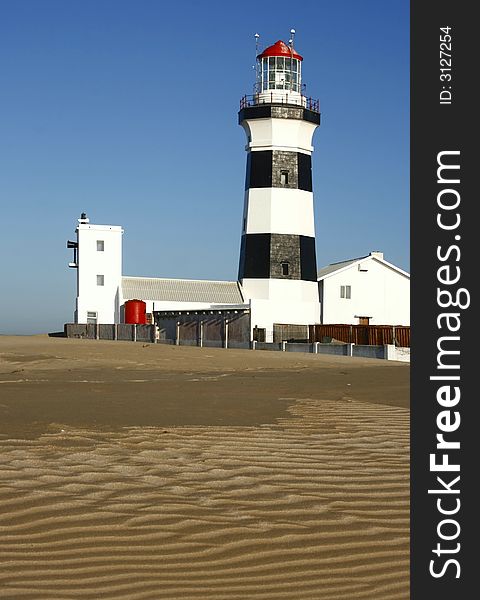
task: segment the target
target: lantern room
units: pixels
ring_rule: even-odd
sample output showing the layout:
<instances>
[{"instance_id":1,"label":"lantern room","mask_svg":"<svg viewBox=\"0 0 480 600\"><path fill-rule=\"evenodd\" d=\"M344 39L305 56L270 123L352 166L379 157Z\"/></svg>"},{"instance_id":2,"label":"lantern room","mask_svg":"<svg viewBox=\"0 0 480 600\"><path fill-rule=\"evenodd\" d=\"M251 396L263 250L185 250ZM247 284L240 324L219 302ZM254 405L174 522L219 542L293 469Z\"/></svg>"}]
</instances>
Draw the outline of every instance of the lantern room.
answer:
<instances>
[{"instance_id":1,"label":"lantern room","mask_svg":"<svg viewBox=\"0 0 480 600\"><path fill-rule=\"evenodd\" d=\"M294 105L303 107L313 113L318 113L313 122L319 121L319 100L305 97L305 85L302 81L302 70L303 58L294 48L294 39L295 29L290 29L291 39L286 43L280 40L260 52L259 45L259 34L255 33L256 43L256 79L252 96L248 95L243 96L240 101L240 124L246 115L241 111L251 107L268 104ZM261 118L259 112L257 118Z\"/></svg>"},{"instance_id":2,"label":"lantern room","mask_svg":"<svg viewBox=\"0 0 480 600\"><path fill-rule=\"evenodd\" d=\"M301 92L301 62L303 59L292 47L279 40L273 45L264 50L257 58L258 63L258 91L261 92L269 90L285 90L297 92Z\"/></svg>"}]
</instances>

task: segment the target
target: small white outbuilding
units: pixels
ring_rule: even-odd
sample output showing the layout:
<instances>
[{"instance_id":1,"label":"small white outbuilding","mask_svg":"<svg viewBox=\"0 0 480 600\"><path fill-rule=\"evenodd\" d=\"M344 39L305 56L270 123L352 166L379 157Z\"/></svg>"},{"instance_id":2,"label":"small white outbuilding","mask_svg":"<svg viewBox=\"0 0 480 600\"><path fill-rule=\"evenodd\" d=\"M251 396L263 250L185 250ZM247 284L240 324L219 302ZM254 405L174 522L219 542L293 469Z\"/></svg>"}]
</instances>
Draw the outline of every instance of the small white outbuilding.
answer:
<instances>
[{"instance_id":1,"label":"small white outbuilding","mask_svg":"<svg viewBox=\"0 0 480 600\"><path fill-rule=\"evenodd\" d=\"M410 325L410 274L385 260L382 252L375 251L365 256L328 265L318 272L319 292L321 307L321 324L360 324L383 325Z\"/></svg>"}]
</instances>

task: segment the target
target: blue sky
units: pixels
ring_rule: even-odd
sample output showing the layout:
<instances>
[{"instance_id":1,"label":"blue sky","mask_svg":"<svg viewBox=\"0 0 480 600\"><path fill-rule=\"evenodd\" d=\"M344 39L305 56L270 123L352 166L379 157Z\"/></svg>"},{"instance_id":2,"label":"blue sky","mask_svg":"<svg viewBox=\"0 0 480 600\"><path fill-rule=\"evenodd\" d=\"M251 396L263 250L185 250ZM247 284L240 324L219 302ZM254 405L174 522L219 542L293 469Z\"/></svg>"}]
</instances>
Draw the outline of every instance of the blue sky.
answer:
<instances>
[{"instance_id":1,"label":"blue sky","mask_svg":"<svg viewBox=\"0 0 480 600\"><path fill-rule=\"evenodd\" d=\"M322 124L315 134L313 163L318 267L380 249L389 261L409 271L409 3L405 0L356 0L285 2L165 2L150 0L0 0L0 208L0 333L30 333L56 331L72 319L75 300L75 272L66 265L72 259L65 240L73 239L77 217L86 210L92 222L124 226L124 275L212 279L236 279L242 218L246 153L244 131L236 124L240 97L253 92L255 48L254 35L258 31L262 48L280 39L288 41L290 28L296 28L296 49L304 56L303 75L308 95L321 100Z\"/></svg>"}]
</instances>

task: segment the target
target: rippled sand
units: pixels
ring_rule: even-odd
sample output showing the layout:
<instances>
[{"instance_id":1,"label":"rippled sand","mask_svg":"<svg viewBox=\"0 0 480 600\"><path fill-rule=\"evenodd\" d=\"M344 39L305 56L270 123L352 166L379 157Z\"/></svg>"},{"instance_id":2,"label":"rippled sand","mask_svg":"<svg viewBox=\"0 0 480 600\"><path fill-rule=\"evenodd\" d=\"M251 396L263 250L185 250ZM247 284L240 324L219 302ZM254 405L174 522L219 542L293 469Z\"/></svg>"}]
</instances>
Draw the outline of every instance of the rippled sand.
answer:
<instances>
[{"instance_id":1,"label":"rippled sand","mask_svg":"<svg viewBox=\"0 0 480 600\"><path fill-rule=\"evenodd\" d=\"M0 598L93 599L332 600L356 599L405 600L409 597L409 454L408 365L383 361L277 353L166 347L127 343L53 339L0 337Z\"/></svg>"}]
</instances>

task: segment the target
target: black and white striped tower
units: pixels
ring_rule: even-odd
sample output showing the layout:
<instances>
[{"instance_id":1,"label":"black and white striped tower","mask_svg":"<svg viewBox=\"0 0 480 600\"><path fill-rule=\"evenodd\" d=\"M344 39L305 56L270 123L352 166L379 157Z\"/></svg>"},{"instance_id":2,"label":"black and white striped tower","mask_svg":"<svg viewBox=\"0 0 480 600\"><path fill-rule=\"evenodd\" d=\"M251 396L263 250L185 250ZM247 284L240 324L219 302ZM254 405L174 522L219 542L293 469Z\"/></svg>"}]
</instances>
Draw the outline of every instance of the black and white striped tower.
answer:
<instances>
[{"instance_id":1,"label":"black and white striped tower","mask_svg":"<svg viewBox=\"0 0 480 600\"><path fill-rule=\"evenodd\" d=\"M242 98L238 120L247 135L247 160L242 238L240 255L239 276L245 299L251 300L252 314L252 327L265 328L268 342L275 324L311 324L320 322L320 307L317 281L311 160L313 135L320 122L319 103L304 96L301 78L302 57L295 51L291 39L288 44L278 41L257 56L257 80L254 96Z\"/></svg>"}]
</instances>

